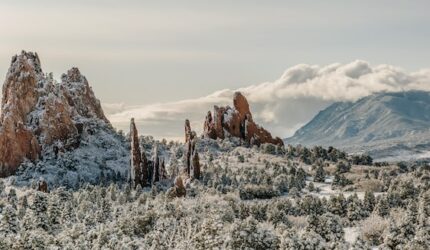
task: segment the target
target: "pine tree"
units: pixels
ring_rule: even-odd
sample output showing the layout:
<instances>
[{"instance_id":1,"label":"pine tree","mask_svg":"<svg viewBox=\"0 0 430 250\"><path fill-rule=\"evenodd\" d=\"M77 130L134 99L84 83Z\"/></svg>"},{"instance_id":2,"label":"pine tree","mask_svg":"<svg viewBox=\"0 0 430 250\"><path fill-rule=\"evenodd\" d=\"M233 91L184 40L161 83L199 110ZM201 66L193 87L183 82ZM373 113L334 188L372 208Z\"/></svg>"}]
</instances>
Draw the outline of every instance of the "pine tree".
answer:
<instances>
[{"instance_id":1,"label":"pine tree","mask_svg":"<svg viewBox=\"0 0 430 250\"><path fill-rule=\"evenodd\" d=\"M218 221L213 218L207 218L202 222L201 228L193 238L192 241L193 248L198 249L221 249L225 248L225 239L223 238L223 234L224 226L222 222Z\"/></svg>"},{"instance_id":2,"label":"pine tree","mask_svg":"<svg viewBox=\"0 0 430 250\"><path fill-rule=\"evenodd\" d=\"M314 178L314 182L325 182L325 180L326 174L322 165L318 165Z\"/></svg>"},{"instance_id":3,"label":"pine tree","mask_svg":"<svg viewBox=\"0 0 430 250\"><path fill-rule=\"evenodd\" d=\"M371 214L373 211L376 203L376 199L373 192L369 191L366 191L364 196L363 203L363 209L367 214Z\"/></svg>"},{"instance_id":4,"label":"pine tree","mask_svg":"<svg viewBox=\"0 0 430 250\"><path fill-rule=\"evenodd\" d=\"M329 200L328 207L328 211L332 213L333 214L338 215L342 217L345 217L347 212L347 202L343 194L341 192L339 195L335 196L331 196Z\"/></svg>"},{"instance_id":5,"label":"pine tree","mask_svg":"<svg viewBox=\"0 0 430 250\"><path fill-rule=\"evenodd\" d=\"M358 237L352 246L352 249L359 250L370 250L372 249L370 245L364 240L363 239L361 236L358 236Z\"/></svg>"},{"instance_id":6,"label":"pine tree","mask_svg":"<svg viewBox=\"0 0 430 250\"><path fill-rule=\"evenodd\" d=\"M249 217L243 221L235 222L232 229L230 233L230 240L229 244L231 248L236 249L278 249L279 241L278 237L271 231L265 228L261 228L256 220L251 217Z\"/></svg>"},{"instance_id":7,"label":"pine tree","mask_svg":"<svg viewBox=\"0 0 430 250\"><path fill-rule=\"evenodd\" d=\"M3 180L0 180L0 196L1 198L4 194L5 189L5 185Z\"/></svg>"},{"instance_id":8,"label":"pine tree","mask_svg":"<svg viewBox=\"0 0 430 250\"><path fill-rule=\"evenodd\" d=\"M9 191L7 198L9 204L11 204L16 210L17 206L18 197L17 199L17 197L16 190L13 188L12 187Z\"/></svg>"},{"instance_id":9,"label":"pine tree","mask_svg":"<svg viewBox=\"0 0 430 250\"><path fill-rule=\"evenodd\" d=\"M417 216L416 233L414 238L409 244L411 249L427 249L430 244L430 192L426 191L421 193L419 199Z\"/></svg>"},{"instance_id":10,"label":"pine tree","mask_svg":"<svg viewBox=\"0 0 430 250\"><path fill-rule=\"evenodd\" d=\"M19 229L18 226L18 221L16 211L13 205L8 205L3 209L2 216L0 222L0 235L4 235L2 236L5 237L5 235L17 233Z\"/></svg>"},{"instance_id":11,"label":"pine tree","mask_svg":"<svg viewBox=\"0 0 430 250\"><path fill-rule=\"evenodd\" d=\"M134 200L138 200L141 194L143 193L142 187L139 183L139 186L138 184L135 190L134 199Z\"/></svg>"},{"instance_id":12,"label":"pine tree","mask_svg":"<svg viewBox=\"0 0 430 250\"><path fill-rule=\"evenodd\" d=\"M389 215L390 209L389 204L386 197L384 195L382 198L381 196L377 203L375 209L375 211L379 216L384 217Z\"/></svg>"},{"instance_id":13,"label":"pine tree","mask_svg":"<svg viewBox=\"0 0 430 250\"><path fill-rule=\"evenodd\" d=\"M21 221L25 215L26 211L28 207L28 200L26 195L19 197L18 202L18 217Z\"/></svg>"},{"instance_id":14,"label":"pine tree","mask_svg":"<svg viewBox=\"0 0 430 250\"><path fill-rule=\"evenodd\" d=\"M113 184L113 183L109 186L108 190L109 188L109 196L112 201L116 201L117 199L117 188L116 184Z\"/></svg>"},{"instance_id":15,"label":"pine tree","mask_svg":"<svg viewBox=\"0 0 430 250\"><path fill-rule=\"evenodd\" d=\"M75 216L73 207L71 202L66 202L61 212L60 218L61 224L63 224L67 225L76 222L76 216Z\"/></svg>"},{"instance_id":16,"label":"pine tree","mask_svg":"<svg viewBox=\"0 0 430 250\"><path fill-rule=\"evenodd\" d=\"M336 166L336 172L340 174L342 174L350 171L351 167L350 163L345 161L340 161Z\"/></svg>"},{"instance_id":17,"label":"pine tree","mask_svg":"<svg viewBox=\"0 0 430 250\"><path fill-rule=\"evenodd\" d=\"M49 198L48 202L48 206L47 210L49 222L53 229L59 226L60 222L61 210L60 204L58 203L57 196L53 195L50 195Z\"/></svg>"},{"instance_id":18,"label":"pine tree","mask_svg":"<svg viewBox=\"0 0 430 250\"><path fill-rule=\"evenodd\" d=\"M22 224L23 228L27 231L39 229L44 230L49 230L49 221L47 213L47 198L45 193L39 192L34 192L31 197L32 199L32 203L29 210L27 210L23 219L22 220Z\"/></svg>"},{"instance_id":19,"label":"pine tree","mask_svg":"<svg viewBox=\"0 0 430 250\"><path fill-rule=\"evenodd\" d=\"M348 199L347 212L347 216L350 222L361 220L363 216L362 207L362 206L361 202L356 193L355 194L349 197Z\"/></svg>"},{"instance_id":20,"label":"pine tree","mask_svg":"<svg viewBox=\"0 0 430 250\"><path fill-rule=\"evenodd\" d=\"M305 229L308 232L314 232L320 235L324 240L328 242L332 242L343 241L344 237L344 231L339 217L329 213L327 213L321 216L313 215L308 216L307 225Z\"/></svg>"},{"instance_id":21,"label":"pine tree","mask_svg":"<svg viewBox=\"0 0 430 250\"><path fill-rule=\"evenodd\" d=\"M384 240L384 246L388 247L390 249L403 249L400 247L403 243L403 239L402 238L400 229L397 226L393 220L392 218L390 221L390 224L388 232Z\"/></svg>"}]
</instances>

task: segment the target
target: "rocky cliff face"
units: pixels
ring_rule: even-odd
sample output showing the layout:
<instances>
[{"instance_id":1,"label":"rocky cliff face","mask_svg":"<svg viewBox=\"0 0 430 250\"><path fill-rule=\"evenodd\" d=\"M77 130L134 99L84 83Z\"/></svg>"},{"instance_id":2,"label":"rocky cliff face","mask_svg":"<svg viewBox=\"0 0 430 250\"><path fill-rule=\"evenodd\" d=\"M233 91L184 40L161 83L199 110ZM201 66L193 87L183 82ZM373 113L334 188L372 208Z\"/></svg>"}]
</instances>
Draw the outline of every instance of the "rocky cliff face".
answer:
<instances>
[{"instance_id":1,"label":"rocky cliff face","mask_svg":"<svg viewBox=\"0 0 430 250\"><path fill-rule=\"evenodd\" d=\"M133 118L132 117L130 127L130 135L131 149L130 158L131 162L130 177L131 184L135 189L140 184L142 188L147 185L148 175L148 162L144 152L141 153L139 142L137 129Z\"/></svg>"},{"instance_id":2,"label":"rocky cliff face","mask_svg":"<svg viewBox=\"0 0 430 250\"><path fill-rule=\"evenodd\" d=\"M0 177L8 176L15 173L19 165L26 159L36 161L47 148L54 148L55 154L78 147L85 123L89 120L98 120L110 127L110 123L104 115L100 103L96 98L86 79L77 68L73 68L63 75L60 84L54 81L51 74L43 74L38 54L24 51L20 55L13 56L3 87L3 96L1 108L0 127Z\"/></svg>"},{"instance_id":3,"label":"rocky cliff face","mask_svg":"<svg viewBox=\"0 0 430 250\"><path fill-rule=\"evenodd\" d=\"M186 137L185 148L185 164L187 177L193 179L200 179L200 165L199 156L196 148L197 138L196 133L193 131L191 129L189 120L187 119L185 122L185 133Z\"/></svg>"},{"instance_id":4,"label":"rocky cliff face","mask_svg":"<svg viewBox=\"0 0 430 250\"><path fill-rule=\"evenodd\" d=\"M154 144L151 158L148 160L146 156L145 149L140 146L138 134L135 123L132 117L130 125L130 162L129 181L133 188L135 188L139 185L142 187L150 186L154 185L158 182L168 179L166 170L165 165L165 158L159 154L158 144Z\"/></svg>"},{"instance_id":5,"label":"rocky cliff face","mask_svg":"<svg viewBox=\"0 0 430 250\"><path fill-rule=\"evenodd\" d=\"M270 143L278 145L283 145L283 141L279 137L273 138L270 132L259 126L254 122L252 116L248 102L244 96L240 92L236 92L233 101L234 107L232 108L228 106L222 107L215 106L214 109L213 118L211 112L209 111L206 117L204 125L204 137L215 139L219 138L223 139L230 136L240 138L250 145L257 145L265 143Z\"/></svg>"}]
</instances>

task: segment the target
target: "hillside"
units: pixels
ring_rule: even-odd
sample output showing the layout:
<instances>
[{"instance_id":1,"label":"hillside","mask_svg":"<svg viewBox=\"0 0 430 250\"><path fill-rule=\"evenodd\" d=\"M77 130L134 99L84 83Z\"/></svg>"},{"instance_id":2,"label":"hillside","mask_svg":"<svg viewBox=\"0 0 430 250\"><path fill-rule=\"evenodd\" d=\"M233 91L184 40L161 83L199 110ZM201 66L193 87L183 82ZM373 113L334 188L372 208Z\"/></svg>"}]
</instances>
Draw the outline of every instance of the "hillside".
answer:
<instances>
[{"instance_id":1,"label":"hillside","mask_svg":"<svg viewBox=\"0 0 430 250\"><path fill-rule=\"evenodd\" d=\"M364 155L350 155L335 148L292 146L285 147L282 141L254 122L247 99L240 92L233 95L233 107L214 107L214 116L208 113L204 125L204 132L200 137L191 127L191 122L186 118L184 126L184 142L158 141L151 136L140 136L134 118L130 119L130 130L127 136L113 129L86 79L76 67L63 74L60 82L55 81L50 74L43 73L38 54L23 52L13 58L3 89L0 126L0 237L0 249L371 249L376 247L384 249L426 249L430 238L428 234L430 193L428 165L421 163L389 164L373 163L372 158ZM399 117L408 117L410 123L423 116L405 107L410 103L399 103L398 96L394 95L386 100L386 105L404 111ZM378 108L374 115L386 117L378 126L407 127L390 116L393 111ZM338 135L343 138L357 136L364 123L357 122L356 129L348 128ZM410 101L421 107L426 101L426 93L411 93ZM333 106L341 115L350 109L346 103ZM320 115L325 122L335 121L330 115L336 111ZM374 138L392 138L375 132ZM369 109L374 108L375 104L369 104Z\"/></svg>"},{"instance_id":2,"label":"hillside","mask_svg":"<svg viewBox=\"0 0 430 250\"><path fill-rule=\"evenodd\" d=\"M397 160L413 155L418 158L425 155L426 151L430 149L430 93L422 91L409 91L394 93L380 93L365 97L355 102L341 102L335 103L319 113L308 123L297 131L292 137L285 139L287 144L317 145L338 147L349 152L367 152L375 158L384 159L389 159L395 156Z\"/></svg>"}]
</instances>

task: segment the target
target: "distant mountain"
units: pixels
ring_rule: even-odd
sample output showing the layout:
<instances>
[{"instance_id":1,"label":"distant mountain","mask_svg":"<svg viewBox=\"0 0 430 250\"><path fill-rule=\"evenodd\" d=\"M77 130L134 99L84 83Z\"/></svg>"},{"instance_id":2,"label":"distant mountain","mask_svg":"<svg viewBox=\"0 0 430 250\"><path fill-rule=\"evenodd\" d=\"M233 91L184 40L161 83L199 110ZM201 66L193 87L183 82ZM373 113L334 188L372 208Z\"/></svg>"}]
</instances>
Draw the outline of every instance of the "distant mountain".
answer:
<instances>
[{"instance_id":1,"label":"distant mountain","mask_svg":"<svg viewBox=\"0 0 430 250\"><path fill-rule=\"evenodd\" d=\"M430 147L430 92L418 91L406 91L408 92L384 93L378 93L362 98L355 102L337 102L320 112L307 124L298 130L292 137L285 139L286 144L300 144L310 146L314 145L333 146L352 152L368 153L376 158L387 160L396 160L427 157Z\"/></svg>"}]
</instances>

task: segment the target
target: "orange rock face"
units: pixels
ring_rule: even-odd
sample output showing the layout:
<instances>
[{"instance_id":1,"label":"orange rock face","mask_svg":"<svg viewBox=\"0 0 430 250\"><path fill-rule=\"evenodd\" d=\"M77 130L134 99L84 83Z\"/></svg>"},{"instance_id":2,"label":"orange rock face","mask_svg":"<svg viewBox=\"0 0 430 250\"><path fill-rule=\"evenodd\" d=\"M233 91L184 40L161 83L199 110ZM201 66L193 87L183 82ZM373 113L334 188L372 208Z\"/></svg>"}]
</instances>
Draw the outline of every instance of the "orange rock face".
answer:
<instances>
[{"instance_id":1,"label":"orange rock face","mask_svg":"<svg viewBox=\"0 0 430 250\"><path fill-rule=\"evenodd\" d=\"M75 146L79 131L77 125L82 118L97 118L109 124L103 113L99 102L95 97L84 76L82 76L77 68L73 68L63 75L61 83L56 83L53 79L51 74L47 75L43 74L38 54L24 51L20 54L13 57L3 87L3 97L1 106L0 127L0 178L14 174L19 165L26 159L33 161L37 160L45 147L54 143L66 149Z\"/></svg>"},{"instance_id":2,"label":"orange rock face","mask_svg":"<svg viewBox=\"0 0 430 250\"><path fill-rule=\"evenodd\" d=\"M69 69L67 73L62 75L62 81L60 85L64 96L67 100L68 104L72 107L74 112L78 113L81 117L91 118L96 117L106 122L106 123L110 123L105 116L103 111L99 100L95 96L85 76L81 75L79 69L74 67L75 68Z\"/></svg>"},{"instance_id":3,"label":"orange rock face","mask_svg":"<svg viewBox=\"0 0 430 250\"><path fill-rule=\"evenodd\" d=\"M253 121L248 101L246 99L240 92L235 92L233 102L234 108L228 107L230 106L222 107L214 106L214 117L209 111L206 117L204 125L204 137L215 139L219 138L223 139L230 136L240 138L252 145L258 145L264 143L271 143L277 145L283 145L283 141L279 137L273 138L270 132L259 126Z\"/></svg>"},{"instance_id":4,"label":"orange rock face","mask_svg":"<svg viewBox=\"0 0 430 250\"><path fill-rule=\"evenodd\" d=\"M131 154L130 155L131 159L130 180L134 189L140 184L142 188L147 185L148 173L148 163L144 152L141 153L139 143L138 134L135 123L133 118L131 119L130 128Z\"/></svg>"},{"instance_id":5,"label":"orange rock face","mask_svg":"<svg viewBox=\"0 0 430 250\"><path fill-rule=\"evenodd\" d=\"M185 142L187 142L191 140L192 134L190 123L188 119L186 119L185 122Z\"/></svg>"},{"instance_id":6,"label":"orange rock face","mask_svg":"<svg viewBox=\"0 0 430 250\"><path fill-rule=\"evenodd\" d=\"M186 133L185 154L185 161L186 173L188 177L195 179L200 179L200 174L201 176L199 157L198 153L196 149L196 140L197 140L195 132L191 130L189 120L186 120L185 123ZM188 131L188 135L190 136L187 136L187 130Z\"/></svg>"},{"instance_id":7,"label":"orange rock face","mask_svg":"<svg viewBox=\"0 0 430 250\"><path fill-rule=\"evenodd\" d=\"M39 180L37 188L37 190L43 192L48 193L48 185L46 181L44 180Z\"/></svg>"},{"instance_id":8,"label":"orange rock face","mask_svg":"<svg viewBox=\"0 0 430 250\"><path fill-rule=\"evenodd\" d=\"M14 56L3 87L3 96L1 109L0 126L0 177L4 177L13 174L18 166L24 158L34 160L38 158L40 153L40 148L37 139L31 130L25 125L27 116L35 107L37 103L39 94L36 89L38 81L43 77L38 56L32 53L30 54L22 54L19 56Z\"/></svg>"}]
</instances>

